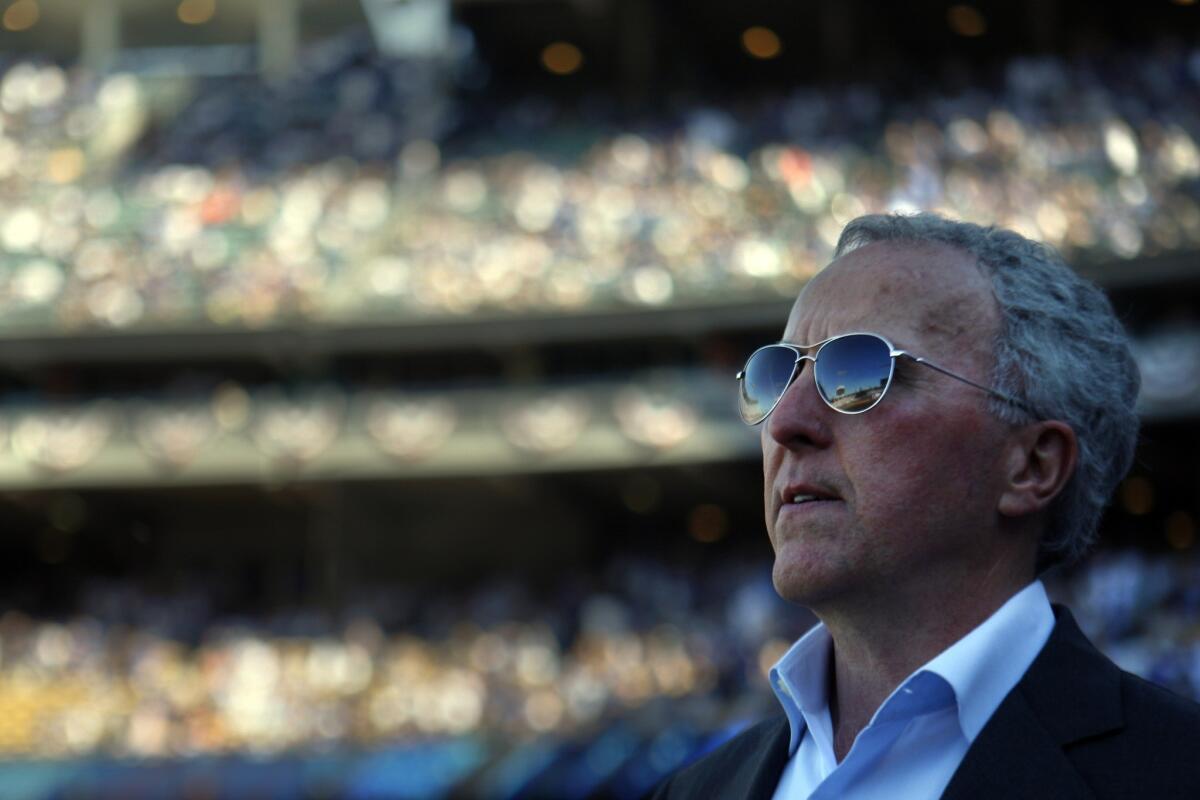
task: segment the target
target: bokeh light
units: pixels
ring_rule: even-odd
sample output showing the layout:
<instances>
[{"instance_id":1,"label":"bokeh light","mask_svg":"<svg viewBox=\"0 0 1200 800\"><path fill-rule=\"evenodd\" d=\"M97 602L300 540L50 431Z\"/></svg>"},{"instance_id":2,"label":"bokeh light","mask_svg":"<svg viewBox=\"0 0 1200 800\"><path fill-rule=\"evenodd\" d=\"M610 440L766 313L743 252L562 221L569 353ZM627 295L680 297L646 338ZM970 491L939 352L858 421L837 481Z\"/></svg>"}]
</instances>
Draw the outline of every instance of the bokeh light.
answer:
<instances>
[{"instance_id":1,"label":"bokeh light","mask_svg":"<svg viewBox=\"0 0 1200 800\"><path fill-rule=\"evenodd\" d=\"M702 504L693 508L688 517L688 531L690 536L697 541L704 543L712 543L722 539L728 534L728 514L719 506L712 504Z\"/></svg>"},{"instance_id":2,"label":"bokeh light","mask_svg":"<svg viewBox=\"0 0 1200 800\"><path fill-rule=\"evenodd\" d=\"M964 4L959 4L950 7L947 11L947 21L952 31L959 35L970 38L982 36L986 33L987 27L985 18L979 10L972 6Z\"/></svg>"},{"instance_id":3,"label":"bokeh light","mask_svg":"<svg viewBox=\"0 0 1200 800\"><path fill-rule=\"evenodd\" d=\"M1153 485L1147 478L1140 476L1130 476L1119 486L1119 497L1124 510L1130 514L1140 516L1148 514L1153 510L1155 502L1155 494Z\"/></svg>"},{"instance_id":4,"label":"bokeh light","mask_svg":"<svg viewBox=\"0 0 1200 800\"><path fill-rule=\"evenodd\" d=\"M554 74L564 76L577 72L582 66L584 59L581 50L575 45L568 42L559 41L547 45L541 52L541 62L544 68Z\"/></svg>"},{"instance_id":5,"label":"bokeh light","mask_svg":"<svg viewBox=\"0 0 1200 800\"><path fill-rule=\"evenodd\" d=\"M37 0L15 0L5 11L3 17L3 23L6 29L16 32L27 30L35 25L40 17L40 8Z\"/></svg>"},{"instance_id":6,"label":"bokeh light","mask_svg":"<svg viewBox=\"0 0 1200 800\"><path fill-rule=\"evenodd\" d=\"M778 57L782 52L782 43L779 36L771 29L761 26L753 26L743 31L741 35L742 47L752 56L759 59L772 59Z\"/></svg>"},{"instance_id":7,"label":"bokeh light","mask_svg":"<svg viewBox=\"0 0 1200 800\"><path fill-rule=\"evenodd\" d=\"M177 7L177 16L180 21L189 25L199 25L207 23L214 17L216 10L216 0L182 0Z\"/></svg>"},{"instance_id":8,"label":"bokeh light","mask_svg":"<svg viewBox=\"0 0 1200 800\"><path fill-rule=\"evenodd\" d=\"M1165 528L1165 534L1167 541L1172 548L1182 551L1192 548L1196 542L1196 521L1193 515L1185 511L1175 511L1167 517Z\"/></svg>"}]
</instances>

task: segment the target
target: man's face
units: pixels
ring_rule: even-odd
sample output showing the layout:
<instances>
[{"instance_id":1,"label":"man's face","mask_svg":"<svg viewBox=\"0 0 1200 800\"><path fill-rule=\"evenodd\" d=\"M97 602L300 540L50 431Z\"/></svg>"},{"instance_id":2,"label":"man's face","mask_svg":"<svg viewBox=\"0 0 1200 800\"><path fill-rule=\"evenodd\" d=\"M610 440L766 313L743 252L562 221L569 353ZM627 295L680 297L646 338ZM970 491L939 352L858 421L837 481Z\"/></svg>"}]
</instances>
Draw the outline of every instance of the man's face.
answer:
<instances>
[{"instance_id":1,"label":"man's face","mask_svg":"<svg viewBox=\"0 0 1200 800\"><path fill-rule=\"evenodd\" d=\"M1009 429L988 412L988 395L904 358L897 360L893 383L877 406L861 415L843 415L827 407L817 394L808 362L760 430L764 462L766 526L775 552L774 583L781 596L819 610L831 603L884 603L896 593L934 591L940 586L960 585L979 569L987 569L999 517L996 506L1003 482L1001 448ZM859 331L879 333L900 348L989 386L992 343L999 320L988 282L965 253L946 246L878 243L859 248L834 262L805 287L789 319L782 341L805 346L839 334ZM791 502L796 494L813 494L830 499L804 503Z\"/></svg>"}]
</instances>

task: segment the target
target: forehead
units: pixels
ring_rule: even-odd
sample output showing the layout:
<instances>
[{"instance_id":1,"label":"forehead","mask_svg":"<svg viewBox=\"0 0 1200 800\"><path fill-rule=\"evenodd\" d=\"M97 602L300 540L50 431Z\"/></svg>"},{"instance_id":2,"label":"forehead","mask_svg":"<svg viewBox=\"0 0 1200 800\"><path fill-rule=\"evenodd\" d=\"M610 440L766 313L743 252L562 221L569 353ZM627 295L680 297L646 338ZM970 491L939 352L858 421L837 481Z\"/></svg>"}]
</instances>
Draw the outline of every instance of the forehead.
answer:
<instances>
[{"instance_id":1,"label":"forehead","mask_svg":"<svg viewBox=\"0 0 1200 800\"><path fill-rule=\"evenodd\" d=\"M989 282L967 252L943 244L878 242L863 246L835 260L805 286L794 306L783 339L800 344L810 344L845 332L868 331L885 335L900 347L912 347L937 339L968 343L975 347L988 348L1000 319Z\"/></svg>"}]
</instances>

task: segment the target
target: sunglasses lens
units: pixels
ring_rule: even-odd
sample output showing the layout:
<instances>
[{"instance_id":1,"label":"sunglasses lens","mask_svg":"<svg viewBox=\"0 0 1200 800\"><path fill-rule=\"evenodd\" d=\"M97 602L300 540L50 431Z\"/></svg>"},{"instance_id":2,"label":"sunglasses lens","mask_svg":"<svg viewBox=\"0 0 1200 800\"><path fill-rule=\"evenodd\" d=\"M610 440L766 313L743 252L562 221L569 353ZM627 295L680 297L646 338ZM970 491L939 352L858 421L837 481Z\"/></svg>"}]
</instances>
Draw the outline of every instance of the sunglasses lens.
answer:
<instances>
[{"instance_id":1,"label":"sunglasses lens","mask_svg":"<svg viewBox=\"0 0 1200 800\"><path fill-rule=\"evenodd\" d=\"M816 384L823 398L835 409L844 413L858 413L873 407L883 395L890 381L893 365L888 344L876 336L855 334L836 339L826 344L818 353L815 369Z\"/></svg>"},{"instance_id":2,"label":"sunglasses lens","mask_svg":"<svg viewBox=\"0 0 1200 800\"><path fill-rule=\"evenodd\" d=\"M739 409L743 420L749 424L756 424L766 417L787 388L795 367L796 357L794 352L784 347L769 346L759 350L752 355L745 366L739 393Z\"/></svg>"}]
</instances>

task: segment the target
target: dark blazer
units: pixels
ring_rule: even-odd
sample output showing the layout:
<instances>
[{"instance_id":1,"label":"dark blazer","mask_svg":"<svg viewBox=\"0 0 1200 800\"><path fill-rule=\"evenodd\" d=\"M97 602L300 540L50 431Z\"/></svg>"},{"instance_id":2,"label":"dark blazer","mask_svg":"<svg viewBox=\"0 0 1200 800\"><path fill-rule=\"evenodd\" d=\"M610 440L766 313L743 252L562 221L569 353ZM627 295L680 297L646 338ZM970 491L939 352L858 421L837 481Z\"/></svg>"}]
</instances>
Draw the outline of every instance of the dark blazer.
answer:
<instances>
[{"instance_id":1,"label":"dark blazer","mask_svg":"<svg viewBox=\"0 0 1200 800\"><path fill-rule=\"evenodd\" d=\"M1056 800L1127 798L1162 800L1166 798L1200 798L1200 706L1120 669L1091 645L1065 607L1055 606L1056 624L1045 646L1020 681L1004 699L967 752L943 794L944 800L977 800L981 798L1052 798ZM669 777L654 793L655 800L682 798L760 798L770 800L788 758L789 725L782 714L754 726L705 757Z\"/></svg>"}]
</instances>

